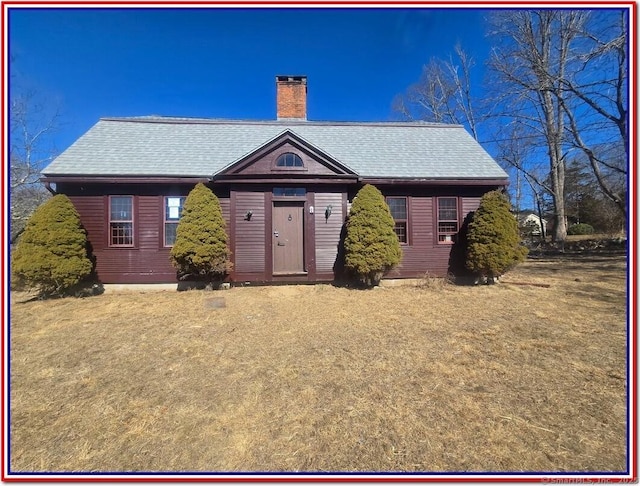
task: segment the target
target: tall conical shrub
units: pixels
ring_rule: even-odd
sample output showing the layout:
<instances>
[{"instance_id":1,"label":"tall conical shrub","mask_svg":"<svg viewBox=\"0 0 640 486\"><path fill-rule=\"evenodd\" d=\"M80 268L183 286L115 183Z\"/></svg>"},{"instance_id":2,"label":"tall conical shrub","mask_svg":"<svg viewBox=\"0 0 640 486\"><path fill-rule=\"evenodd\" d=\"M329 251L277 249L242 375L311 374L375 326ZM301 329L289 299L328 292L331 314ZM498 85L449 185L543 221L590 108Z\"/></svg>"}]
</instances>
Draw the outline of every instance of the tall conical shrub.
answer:
<instances>
[{"instance_id":1,"label":"tall conical shrub","mask_svg":"<svg viewBox=\"0 0 640 486\"><path fill-rule=\"evenodd\" d=\"M60 194L51 198L37 208L30 218L23 233L20 238L12 256L12 269L14 280L19 286L38 290L43 296L64 294L91 274L93 265L86 250L88 246L86 233L81 224L80 217L69 198L65 195Z\"/></svg>"},{"instance_id":2,"label":"tall conical shrub","mask_svg":"<svg viewBox=\"0 0 640 486\"><path fill-rule=\"evenodd\" d=\"M468 244L466 264L468 268L482 277L486 277L488 283L493 283L495 279L524 260L528 251L521 243L517 221L511 212L509 202L505 195L498 191L491 191L483 196L478 209L475 213L468 229Z\"/></svg>"},{"instance_id":3,"label":"tall conical shrub","mask_svg":"<svg viewBox=\"0 0 640 486\"><path fill-rule=\"evenodd\" d=\"M384 274L400 262L402 258L402 251L396 234L394 230L394 221L384 197L378 189L371 185L365 185L358 192L353 202L346 224L346 234L344 244L344 262L346 271L359 284L366 287L371 287L377 285Z\"/></svg>"},{"instance_id":4,"label":"tall conical shrub","mask_svg":"<svg viewBox=\"0 0 640 486\"><path fill-rule=\"evenodd\" d=\"M181 219L176 230L176 241L170 252L170 258L173 265L177 268L180 279L192 279L213 283L222 281L231 268L230 253L227 243L226 225L222 213L220 202L213 192L202 183L198 183L190 192L184 203Z\"/></svg>"}]
</instances>

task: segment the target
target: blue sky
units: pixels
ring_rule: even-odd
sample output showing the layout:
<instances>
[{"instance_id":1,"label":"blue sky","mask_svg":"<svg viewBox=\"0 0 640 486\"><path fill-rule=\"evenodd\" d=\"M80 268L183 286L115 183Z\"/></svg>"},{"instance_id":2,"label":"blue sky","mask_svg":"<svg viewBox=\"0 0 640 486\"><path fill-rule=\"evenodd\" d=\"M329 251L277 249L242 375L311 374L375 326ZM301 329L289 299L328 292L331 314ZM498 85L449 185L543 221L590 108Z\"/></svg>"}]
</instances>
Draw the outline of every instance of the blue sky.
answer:
<instances>
[{"instance_id":1,"label":"blue sky","mask_svg":"<svg viewBox=\"0 0 640 486\"><path fill-rule=\"evenodd\" d=\"M307 8L232 9L228 8L142 9L58 9L12 8L9 17L10 86L13 91L32 90L45 106L59 108L62 118L54 143L61 152L102 117L151 115L247 119L275 119L275 75L308 75L308 118L314 120L379 121L393 119L391 104L394 97L418 79L423 65L433 57L448 57L457 41L481 64L489 53L484 38L484 11L464 8L437 9Z\"/></svg>"}]
</instances>

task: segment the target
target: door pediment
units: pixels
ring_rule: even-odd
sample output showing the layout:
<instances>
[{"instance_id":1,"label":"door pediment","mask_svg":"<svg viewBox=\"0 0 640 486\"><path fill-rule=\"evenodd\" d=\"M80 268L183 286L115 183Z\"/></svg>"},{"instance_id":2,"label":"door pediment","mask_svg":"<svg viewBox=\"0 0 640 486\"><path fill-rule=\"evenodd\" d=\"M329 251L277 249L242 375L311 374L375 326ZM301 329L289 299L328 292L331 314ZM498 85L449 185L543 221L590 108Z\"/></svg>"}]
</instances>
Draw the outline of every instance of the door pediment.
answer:
<instances>
[{"instance_id":1,"label":"door pediment","mask_svg":"<svg viewBox=\"0 0 640 486\"><path fill-rule=\"evenodd\" d=\"M253 178L257 177L279 179L293 178L297 179L306 178L358 178L356 173L326 153L306 141L289 130L287 130L242 158L215 175L214 179L231 180L241 178Z\"/></svg>"}]
</instances>

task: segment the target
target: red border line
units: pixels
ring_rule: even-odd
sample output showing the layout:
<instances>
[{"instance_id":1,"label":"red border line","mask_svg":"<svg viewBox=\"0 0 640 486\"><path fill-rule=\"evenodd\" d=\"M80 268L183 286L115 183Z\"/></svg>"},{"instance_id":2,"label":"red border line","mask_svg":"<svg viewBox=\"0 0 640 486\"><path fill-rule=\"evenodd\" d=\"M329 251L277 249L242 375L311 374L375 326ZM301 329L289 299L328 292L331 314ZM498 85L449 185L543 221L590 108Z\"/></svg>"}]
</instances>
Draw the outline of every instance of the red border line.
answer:
<instances>
[{"instance_id":1,"label":"red border line","mask_svg":"<svg viewBox=\"0 0 640 486\"><path fill-rule=\"evenodd\" d=\"M629 331L628 340L632 350L629 364L628 389L630 396L629 405L631 409L629 416L633 418L627 425L632 435L628 452L633 457L628 457L630 464L630 472L635 481L638 477L637 449L638 429L638 413L637 406L638 402L637 377L638 352L637 347L637 283L637 244L635 240L637 233L636 209L637 193L637 175L634 170L631 182L632 190L629 199L631 218L629 226L631 235L627 235L628 241L632 243L630 250L630 265L627 270L632 273L628 278L632 284L627 293L630 300ZM633 80L628 78L628 82L633 81L630 87L632 101L630 105L633 111L631 119L633 156L635 160L629 160L629 165L637 169L637 151L638 147L637 134L637 99L638 89L636 76L637 70L637 55L635 51L638 45L637 20L637 4L633 2L629 18L629 29L633 26L632 33L632 39L629 39L629 58L634 60L634 69L629 69L630 77L633 76ZM631 295L630 290L634 290L634 295Z\"/></svg>"},{"instance_id":2,"label":"red border line","mask_svg":"<svg viewBox=\"0 0 640 486\"><path fill-rule=\"evenodd\" d=\"M449 483L453 482L500 483L510 482L603 483L627 483L638 479L637 448L638 391L635 383L638 362L637 337L638 304L635 296L628 293L629 303L629 366L628 386L629 422L628 464L630 477L619 477L602 475L582 476L574 474L538 473L533 472L523 477L507 473L497 476L486 473L486 477L458 475L439 476L426 473L413 476L389 475L382 473L377 477L365 473L361 476L340 474L321 476L310 473L310 477L299 475L273 477L248 474L237 477L221 474L183 475L166 473L157 477L151 474L146 475L108 474L101 476L84 475L70 476L63 473L50 476L38 473L6 477L8 464L5 460L5 421L7 409L5 387L6 358L5 317L9 295L6 287L0 307L3 332L0 338L2 366L2 398L0 406L0 431L2 435L2 462L0 466L1 481L10 482L136 482L261 482L265 483L318 482L436 482ZM537 6L578 7L598 6L602 8L629 7L629 27L633 34L629 41L629 58L635 60L638 37L637 30L637 3L629 1L598 2L594 1L571 1L554 2L545 0L536 2L520 2L468 0L464 1L430 1L410 0L397 3L379 0L368 1L306 0L289 2L272 0L245 1L195 0L183 2L164 0L157 1L97 0L83 1L77 0L65 1L47 0L35 3L25 0L2 0L0 14L2 42L5 38L6 6L41 8L49 7L134 6L144 7L167 6L178 8L193 6L228 6L247 7L274 6L294 8L300 6L319 6L368 7L383 6L391 8L442 6L451 9L468 6L490 8L512 7L521 8ZM8 143L9 129L6 116L2 121L1 175L0 206L2 213L2 223L0 229L2 257L0 261L0 270L4 279L8 264L5 260L7 247L7 228L5 218L7 190L6 185L6 158L8 153L4 141ZM635 239L637 224L635 211L637 198L637 178L636 173L630 182L629 206L633 206L629 223L630 240L628 276L629 290L637 291L637 257ZM628 161L635 166L637 155L637 114L635 108L638 90L634 71L630 70L631 118L632 138L630 142L634 159ZM6 57L4 47L0 56L2 63L2 100L0 104L4 118L7 105L5 101Z\"/></svg>"},{"instance_id":3,"label":"red border line","mask_svg":"<svg viewBox=\"0 0 640 486\"><path fill-rule=\"evenodd\" d=\"M574 1L557 2L545 1L525 3L518 3L502 1L492 2L466 0L457 2L408 0L395 3L381 0L366 1L360 0L349 1L331 0L319 0L285 1L267 0L247 1L195 0L180 2L166 0L154 1L143 1L112 0L100 1L93 0L87 1L74 0L62 2L54 1L31 2L24 0L7 0L2 2L2 5L22 5L37 8L41 6L96 6L111 5L170 6L181 7L198 5L228 5L245 6L274 5L295 7L299 5L307 6L312 5L361 6L386 6L392 8L401 8L406 5L425 6L445 6L452 9L460 5L483 6L488 9L490 8L507 7L516 5L581 6L597 5L603 8L611 6L630 6L635 9L635 2L622 1L600 2L590 0L582 2Z\"/></svg>"},{"instance_id":4,"label":"red border line","mask_svg":"<svg viewBox=\"0 0 640 486\"><path fill-rule=\"evenodd\" d=\"M525 477L521 478L507 473L503 476L490 476L491 473L486 473L487 477L469 477L461 475L454 475L442 477L430 475L426 473L413 477L400 475L380 477L364 476L336 475L305 477L303 472L299 476L283 477L254 476L231 477L223 475L217 477L212 474L203 474L203 477L181 477L177 474L173 476L168 474L160 477L142 476L138 478L134 476L127 476L123 473L121 479L114 474L107 477L93 477L88 474L80 477L40 477L34 478L26 477L22 478L13 476L4 480L8 482L117 482L121 481L134 482L231 482L235 483L254 482L268 483L279 482L371 482L375 483L390 482L437 482L446 483L457 482L500 483L513 482L578 483L604 483L631 482L629 478L611 477L600 477L562 476L555 473L538 477Z\"/></svg>"},{"instance_id":5,"label":"red border line","mask_svg":"<svg viewBox=\"0 0 640 486\"><path fill-rule=\"evenodd\" d=\"M6 262L5 243L6 230L5 207L5 188L7 169L5 165L6 158L5 143L9 144L7 122L8 114L5 110L5 81L7 73L5 71L5 49L9 47L4 47L5 31L5 9L3 5L0 17L1 24L0 33L2 36L0 40L3 46L0 56L2 64L1 70L2 78L0 85L2 88L2 99L0 103L2 110L2 146L0 150L1 157L2 162L0 163L1 171L0 182L2 186L0 189L0 206L2 223L0 233L1 240L0 245L1 256L0 257L0 269L3 281L3 284L7 284L8 276L5 281ZM5 320L5 291L7 300L9 289L4 287L4 285L0 285L3 290L1 298L0 310L1 314L0 321L2 324L2 335L0 339L1 352L0 350L1 362L0 367L2 371L0 381L2 388L2 398L0 408L0 429L2 436L0 446L2 453L0 468L0 473L3 481L6 476L5 465L5 443L6 431L5 419L6 405L5 401L7 398L5 378L5 363L8 358L5 354L5 326L9 325ZM6 88L8 92L8 86Z\"/></svg>"}]
</instances>

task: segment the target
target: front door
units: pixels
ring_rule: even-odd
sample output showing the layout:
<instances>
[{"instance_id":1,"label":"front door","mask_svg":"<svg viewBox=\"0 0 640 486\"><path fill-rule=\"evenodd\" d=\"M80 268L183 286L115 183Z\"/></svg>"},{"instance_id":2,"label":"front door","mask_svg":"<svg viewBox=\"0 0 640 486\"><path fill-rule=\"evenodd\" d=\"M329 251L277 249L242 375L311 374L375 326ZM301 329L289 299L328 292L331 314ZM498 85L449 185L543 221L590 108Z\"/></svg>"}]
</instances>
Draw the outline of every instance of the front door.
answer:
<instances>
[{"instance_id":1,"label":"front door","mask_svg":"<svg viewBox=\"0 0 640 486\"><path fill-rule=\"evenodd\" d=\"M304 263L304 236L303 226L304 206L302 202L298 203L284 202L274 202L272 220L273 274L297 274L305 272Z\"/></svg>"}]
</instances>

